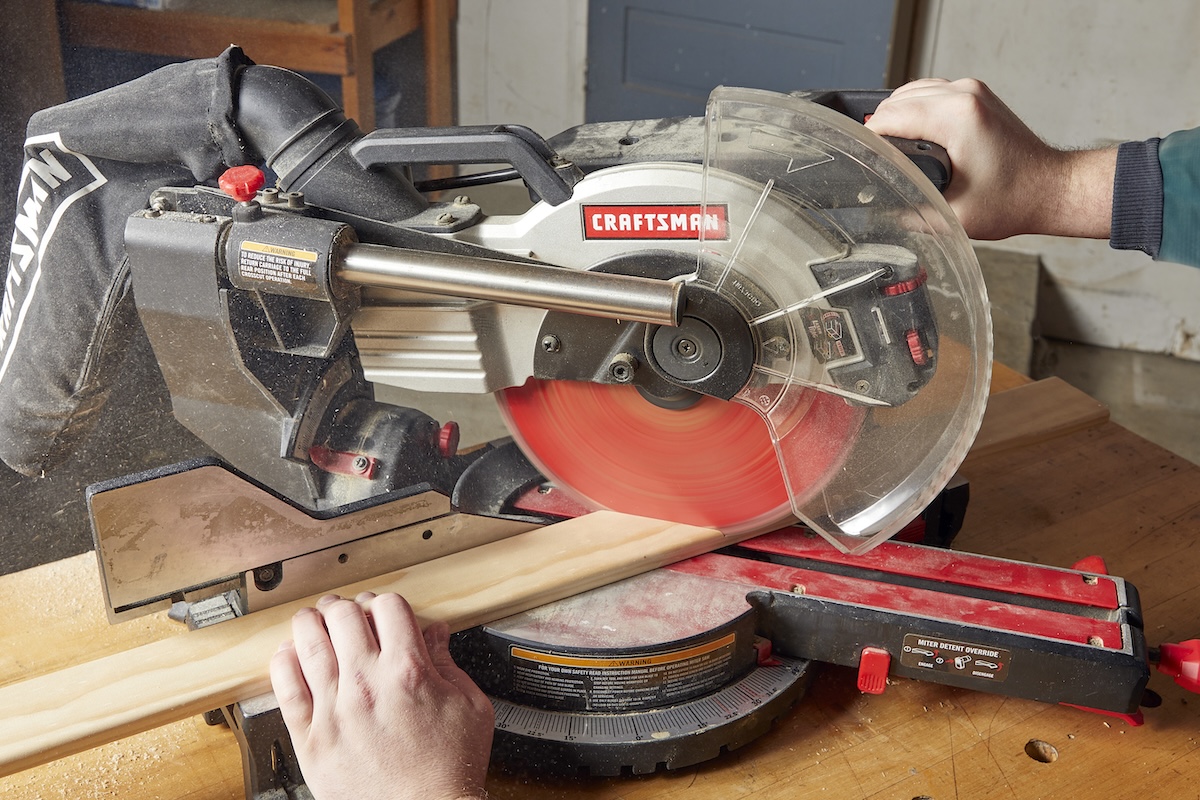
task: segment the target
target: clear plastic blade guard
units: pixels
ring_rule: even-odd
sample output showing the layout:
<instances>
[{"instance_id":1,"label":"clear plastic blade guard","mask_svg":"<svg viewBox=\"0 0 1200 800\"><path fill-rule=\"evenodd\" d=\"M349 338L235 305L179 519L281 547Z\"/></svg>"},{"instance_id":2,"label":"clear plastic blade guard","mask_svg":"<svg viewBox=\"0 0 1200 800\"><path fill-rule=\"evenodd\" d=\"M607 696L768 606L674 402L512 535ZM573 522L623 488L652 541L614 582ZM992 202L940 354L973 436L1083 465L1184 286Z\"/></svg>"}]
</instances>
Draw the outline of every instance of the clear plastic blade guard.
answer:
<instances>
[{"instance_id":1,"label":"clear plastic blade guard","mask_svg":"<svg viewBox=\"0 0 1200 800\"><path fill-rule=\"evenodd\" d=\"M986 401L991 365L991 324L984 285L969 240L939 193L909 160L877 136L829 109L786 95L749 89L717 88L708 105L702 203L707 221L695 280L714 288L737 305L751 322L757 352L753 377L734 400L755 409L767 423L796 517L845 551L862 552L896 533L919 514L954 475L978 431ZM828 444L842 449L819 481L805 467L815 449ZM828 413L832 401L856 408L857 435L846 436L846 413ZM823 413L832 427L821 434Z\"/></svg>"}]
</instances>

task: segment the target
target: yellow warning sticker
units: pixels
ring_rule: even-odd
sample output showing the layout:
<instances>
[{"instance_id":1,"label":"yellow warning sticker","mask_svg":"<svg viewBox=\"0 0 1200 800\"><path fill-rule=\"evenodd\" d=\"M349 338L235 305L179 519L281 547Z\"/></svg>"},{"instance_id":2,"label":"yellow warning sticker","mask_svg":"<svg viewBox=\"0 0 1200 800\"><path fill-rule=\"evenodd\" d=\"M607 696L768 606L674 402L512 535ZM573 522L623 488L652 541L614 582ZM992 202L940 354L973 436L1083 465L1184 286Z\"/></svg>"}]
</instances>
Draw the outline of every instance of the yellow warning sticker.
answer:
<instances>
[{"instance_id":1,"label":"yellow warning sticker","mask_svg":"<svg viewBox=\"0 0 1200 800\"><path fill-rule=\"evenodd\" d=\"M670 664L702 656L732 645L736 637L732 633L719 639L689 648L642 656L620 657L597 657L559 654L535 651L515 646L510 649L511 656L535 662L565 666L598 669L623 669L633 667Z\"/></svg>"},{"instance_id":2,"label":"yellow warning sticker","mask_svg":"<svg viewBox=\"0 0 1200 800\"><path fill-rule=\"evenodd\" d=\"M241 246L244 251L276 256L310 262L315 262L320 254L314 251L250 241L244 241Z\"/></svg>"}]
</instances>

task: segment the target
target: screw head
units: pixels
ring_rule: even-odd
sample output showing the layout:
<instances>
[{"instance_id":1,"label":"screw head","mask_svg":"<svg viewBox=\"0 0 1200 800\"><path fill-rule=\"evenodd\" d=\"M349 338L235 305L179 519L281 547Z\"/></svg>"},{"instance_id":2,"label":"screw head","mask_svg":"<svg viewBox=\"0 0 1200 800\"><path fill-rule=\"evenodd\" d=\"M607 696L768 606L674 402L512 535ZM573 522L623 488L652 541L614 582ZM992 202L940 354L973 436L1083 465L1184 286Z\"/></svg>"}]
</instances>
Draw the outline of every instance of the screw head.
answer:
<instances>
[{"instance_id":1,"label":"screw head","mask_svg":"<svg viewBox=\"0 0 1200 800\"><path fill-rule=\"evenodd\" d=\"M561 340L556 335L548 334L541 339L541 346L544 352L551 353L558 353L561 349Z\"/></svg>"},{"instance_id":2,"label":"screw head","mask_svg":"<svg viewBox=\"0 0 1200 800\"><path fill-rule=\"evenodd\" d=\"M610 362L609 369L609 374L612 379L619 383L628 383L632 381L638 365L637 361L630 353L620 353Z\"/></svg>"}]
</instances>

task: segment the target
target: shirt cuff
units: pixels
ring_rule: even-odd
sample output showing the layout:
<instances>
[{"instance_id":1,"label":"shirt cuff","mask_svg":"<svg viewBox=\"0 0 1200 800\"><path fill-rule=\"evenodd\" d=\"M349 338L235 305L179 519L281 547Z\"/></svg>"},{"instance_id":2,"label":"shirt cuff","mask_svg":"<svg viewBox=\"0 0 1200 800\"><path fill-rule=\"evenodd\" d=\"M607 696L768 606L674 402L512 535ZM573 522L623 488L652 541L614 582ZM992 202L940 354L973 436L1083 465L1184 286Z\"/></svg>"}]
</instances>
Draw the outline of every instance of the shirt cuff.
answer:
<instances>
[{"instance_id":1,"label":"shirt cuff","mask_svg":"<svg viewBox=\"0 0 1200 800\"><path fill-rule=\"evenodd\" d=\"M1159 138L1144 141L1126 142L1119 146L1114 179L1110 245L1114 249L1139 250L1156 259L1162 240L1163 179L1158 157Z\"/></svg>"}]
</instances>

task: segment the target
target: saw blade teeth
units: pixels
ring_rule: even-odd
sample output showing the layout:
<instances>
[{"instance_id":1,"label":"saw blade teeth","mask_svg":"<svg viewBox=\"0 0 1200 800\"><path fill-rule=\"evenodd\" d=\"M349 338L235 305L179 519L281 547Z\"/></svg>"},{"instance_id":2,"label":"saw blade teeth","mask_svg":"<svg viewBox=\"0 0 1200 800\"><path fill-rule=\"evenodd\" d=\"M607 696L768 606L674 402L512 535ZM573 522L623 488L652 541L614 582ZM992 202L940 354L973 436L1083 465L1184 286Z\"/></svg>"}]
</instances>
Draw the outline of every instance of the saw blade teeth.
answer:
<instances>
[{"instance_id":1,"label":"saw blade teeth","mask_svg":"<svg viewBox=\"0 0 1200 800\"><path fill-rule=\"evenodd\" d=\"M746 406L707 397L685 409L662 408L646 400L632 387L577 382L532 380L522 387L506 390L497 396L503 415L517 443L547 478L593 505L639 515L714 527L737 533L771 530L792 522L791 505L770 433L760 416ZM822 454L814 454L813 481L820 481Z\"/></svg>"}]
</instances>

